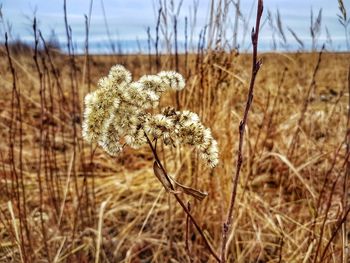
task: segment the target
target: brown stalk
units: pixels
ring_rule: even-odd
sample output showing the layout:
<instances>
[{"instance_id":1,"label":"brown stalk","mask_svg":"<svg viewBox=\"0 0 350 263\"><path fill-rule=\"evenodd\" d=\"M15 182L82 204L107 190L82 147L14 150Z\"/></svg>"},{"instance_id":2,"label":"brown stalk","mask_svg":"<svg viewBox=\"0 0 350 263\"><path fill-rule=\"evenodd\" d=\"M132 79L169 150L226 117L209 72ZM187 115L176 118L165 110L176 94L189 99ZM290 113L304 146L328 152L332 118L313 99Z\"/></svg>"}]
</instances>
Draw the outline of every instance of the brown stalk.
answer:
<instances>
[{"instance_id":1,"label":"brown stalk","mask_svg":"<svg viewBox=\"0 0 350 263\"><path fill-rule=\"evenodd\" d=\"M332 235L325 248L322 254L321 258L319 262L324 262L323 259L325 258L326 252L327 252L329 247L336 236L337 232L340 230L341 226L345 223L348 216L350 212L350 207L345 210L344 216L339 220L337 225L335 229L332 233Z\"/></svg>"},{"instance_id":2,"label":"brown stalk","mask_svg":"<svg viewBox=\"0 0 350 263\"><path fill-rule=\"evenodd\" d=\"M64 110L64 105L66 105L66 101L60 79L60 75L59 71L54 64L53 58L54 58L51 54L51 49L47 44L39 29L38 34L40 39L43 45L46 56L42 56L43 63L49 79L51 79L49 73L53 74L54 82L57 88L57 94L54 93L53 85L53 80L48 80L48 85L50 96L50 102L51 104L50 111L51 117L55 115L54 105L56 96L58 96L58 110L60 119L69 118L69 113ZM61 181L61 177L60 173L54 173L53 177L56 185L56 190L57 192L55 200L59 203L61 202L61 193L60 189L62 188L60 183ZM51 128L52 137L51 140L52 145L51 150L56 148L56 139L58 136L54 128ZM49 161L50 165L52 162L56 171L58 168L58 162L56 154L56 151L52 151L53 156L53 160ZM66 140L64 133L64 128L63 124L60 129L60 133L62 141L65 142ZM63 157L64 162L63 166L66 171L68 169L67 158L65 151ZM48 60L50 68L47 67L44 57Z\"/></svg>"},{"instance_id":3,"label":"brown stalk","mask_svg":"<svg viewBox=\"0 0 350 263\"><path fill-rule=\"evenodd\" d=\"M265 122L266 123L270 124L267 121L269 117L268 110L270 106L270 101L271 93L268 91L266 102L266 104L263 110L263 117L258 127L259 127L256 137L254 146L249 148L251 158L250 159L250 163L249 165L250 169L249 178L251 174L253 169L252 168L256 154L258 149L258 145L260 141L261 136L264 126ZM267 131L266 135L266 139L269 135L269 134ZM269 128L268 126L267 130Z\"/></svg>"},{"instance_id":4,"label":"brown stalk","mask_svg":"<svg viewBox=\"0 0 350 263\"><path fill-rule=\"evenodd\" d=\"M44 144L44 122L45 112L44 114L45 106L45 89L43 81L43 73L39 65L38 56L38 50L39 38L37 29L37 25L36 18L34 18L33 26L34 40L35 42L33 60L34 60L38 76L40 88L39 87L40 99L40 135L40 139L39 158L39 162L37 168L37 176L40 195L40 204L39 208L40 214L40 222L44 245L49 262L51 262L51 258L49 250L48 241L43 215L44 193L43 185L41 176L42 168L46 166L42 164L43 157L46 158L43 155L43 149L41 148ZM47 184L47 179L46 182Z\"/></svg>"},{"instance_id":5,"label":"brown stalk","mask_svg":"<svg viewBox=\"0 0 350 263\"><path fill-rule=\"evenodd\" d=\"M85 81L85 68L87 72L87 84L88 88L87 91L90 92L91 90L91 64L90 58L91 56L89 52L89 38L91 19L93 3L93 0L90 0L89 12L89 16L85 16L85 33L86 37L85 42L85 52L84 65L83 84ZM92 199L92 204L93 210L91 211L95 211L96 205L95 183L94 169L91 169L91 175L92 181L91 185ZM84 172L84 186L86 183L86 202L88 208L89 206L89 196L88 185L87 181L86 172ZM90 148L90 157L89 166L92 167L93 162L94 150L91 145ZM82 163L84 159L82 155Z\"/></svg>"},{"instance_id":6,"label":"brown stalk","mask_svg":"<svg viewBox=\"0 0 350 263\"><path fill-rule=\"evenodd\" d=\"M243 154L242 156L245 127L247 123L248 119L248 114L253 100L254 86L256 77L261 65L261 60L257 60L257 53L259 33L260 23L263 11L263 0L259 0L257 10L256 23L255 30L253 27L251 36L253 48L252 65L251 78L249 88L248 95L243 117L239 125L239 142L237 154L237 159L236 170L235 174L232 178L233 182L233 187L230 200L227 217L223 225L222 234L221 258L221 262L226 262L227 249L227 245L228 235L231 230L233 219L234 206L237 192L237 188L239 180L241 168L243 161Z\"/></svg>"},{"instance_id":7,"label":"brown stalk","mask_svg":"<svg viewBox=\"0 0 350 263\"><path fill-rule=\"evenodd\" d=\"M57 215L59 210L58 199L58 195L56 195L56 191L54 183L54 177L55 179L54 170L58 167L53 168L55 165L55 153L52 149L52 147L44 147L44 170L46 186L49 193L49 199L52 201L53 207L56 211ZM44 109L48 109L45 112L45 119L50 118L54 115L54 110L53 87L51 84L51 77L49 73L49 69L46 62L46 58L43 52L39 53L41 59L43 78L42 87L43 85L43 103ZM55 131L52 127L52 125L48 125L44 132L45 136L44 145L49 145L54 143ZM50 113L50 117L46 116ZM35 37L39 40L38 36ZM45 93L47 93L47 99Z\"/></svg>"},{"instance_id":8,"label":"brown stalk","mask_svg":"<svg viewBox=\"0 0 350 263\"><path fill-rule=\"evenodd\" d=\"M343 206L344 212L348 205L348 187L350 175L350 164L349 159L347 162L346 169L343 182ZM348 251L349 247L348 242L348 233L347 235L348 230L347 225L347 216L344 215L345 219L342 226L343 236L343 263L348 262ZM346 155L349 155L350 149L350 97L349 95L348 108L347 118L346 135ZM350 67L349 65L348 76L348 91L350 95Z\"/></svg>"},{"instance_id":9,"label":"brown stalk","mask_svg":"<svg viewBox=\"0 0 350 263\"><path fill-rule=\"evenodd\" d=\"M186 225L185 242L185 247L188 255L192 263L191 251L189 241L190 227L191 227L190 223L190 219L188 215L186 215ZM187 204L188 211L192 212L191 211L191 206L189 201Z\"/></svg>"},{"instance_id":10,"label":"brown stalk","mask_svg":"<svg viewBox=\"0 0 350 263\"><path fill-rule=\"evenodd\" d=\"M346 221L347 218L350 211L350 208L344 207L344 212L342 217L338 220L337 225L335 229L332 233L331 237L328 241L321 255L321 260L320 258L319 262L324 262L323 260L329 247L333 241L333 240L340 229ZM327 207L325 214L326 215L322 225L321 232L318 244L316 253L315 254L314 262L317 262L318 254L320 250L324 229L328 214L330 205L331 205L331 200L333 196L335 186L337 182L341 175L341 173L339 173L336 178L331 191L328 202ZM342 166L342 169L344 169L344 166L348 164L350 155L348 151L345 157L345 160Z\"/></svg>"},{"instance_id":11,"label":"brown stalk","mask_svg":"<svg viewBox=\"0 0 350 263\"><path fill-rule=\"evenodd\" d=\"M84 216L82 215L81 202L81 195L78 184L78 180L77 175L76 168L77 144L77 118L80 113L79 105L79 100L77 88L76 86L77 82L77 66L75 60L73 44L72 39L72 32L71 28L68 23L67 6L66 0L64 0L63 6L64 16L64 21L67 40L67 48L69 60L69 64L70 68L69 75L70 84L72 100L71 101L71 114L72 118L70 120L72 124L72 135L73 139L72 148L73 152L72 173L72 177L73 179L75 192L78 197L77 199L78 203L73 217L73 227L71 235L73 242L71 249L74 249L76 233L77 235L78 221L80 219L84 219Z\"/></svg>"},{"instance_id":12,"label":"brown stalk","mask_svg":"<svg viewBox=\"0 0 350 263\"><path fill-rule=\"evenodd\" d=\"M268 137L271 133L274 117L275 119L277 103L279 98L281 88L284 84L286 72L287 72L287 68L284 68L283 72L282 73L281 79L277 88L277 90L276 95L272 104L271 112L269 116L267 118L266 133L262 143L261 151L259 157L260 159L262 155L265 148Z\"/></svg>"},{"instance_id":13,"label":"brown stalk","mask_svg":"<svg viewBox=\"0 0 350 263\"><path fill-rule=\"evenodd\" d=\"M12 190L15 195L17 203L17 207L19 216L20 232L21 245L20 248L25 260L28 260L27 255L31 260L31 254L27 254L28 252L25 246L25 239L23 231L24 228L26 234L29 246L30 251L33 251L29 228L27 222L26 198L23 180L23 168L22 157L23 151L22 136L23 138L22 119L20 93L19 89L17 86L17 76L16 71L13 65L12 58L9 47L8 42L8 35L9 34L5 33L5 42L6 54L8 59L8 63L10 70L12 78L12 87L11 110L11 120L9 129L10 145L11 167L12 165L11 178ZM15 144L16 130L15 123L13 123L18 117L20 125L19 130L20 135L19 166L19 177L17 170L15 160ZM20 190L22 190L22 194L23 212L21 206L21 201ZM16 117L15 108L17 108L18 112ZM15 178L16 186L13 184ZM19 178L21 180L21 186Z\"/></svg>"},{"instance_id":14,"label":"brown stalk","mask_svg":"<svg viewBox=\"0 0 350 263\"><path fill-rule=\"evenodd\" d=\"M314 259L314 263L316 263L318 258L319 253L321 246L326 224L328 218L329 212L334 194L335 188L337 184L338 180L340 176L337 176L332 185L331 191L328 198L327 203L326 209L324 214L325 214L321 227L321 229L317 246ZM322 258L321 260L318 262L322 262Z\"/></svg>"},{"instance_id":15,"label":"brown stalk","mask_svg":"<svg viewBox=\"0 0 350 263\"><path fill-rule=\"evenodd\" d=\"M316 239L316 234L315 236L316 230L317 220L322 211L321 204L326 193L327 186L330 184L330 177L334 169L335 169L338 158L339 157L341 148L342 148L343 142L337 147L337 148L334 153L334 157L333 157L331 162L330 167L325 173L324 178L321 189L316 202L315 207L315 213L313 217L312 228L311 226L312 232L311 230L307 238L309 240L310 244ZM326 210L324 213L325 214L319 236L323 236L324 228L324 226L328 217L328 212L331 204L329 202L333 201L332 200L332 196L334 192L334 190L332 187L330 196L329 196L327 205ZM315 253L314 262L316 262L317 258L317 253ZM318 242L316 249L316 250L320 250L319 249L320 244ZM319 238L319 242L321 242L323 238ZM335 181L336 183L338 178L337 177Z\"/></svg>"},{"instance_id":16,"label":"brown stalk","mask_svg":"<svg viewBox=\"0 0 350 263\"><path fill-rule=\"evenodd\" d=\"M322 59L322 55L325 47L324 45L319 53L318 58L312 77L310 84L308 88L304 102L302 106L301 113L298 121L297 128L294 133L291 142L290 146L288 150L287 157L290 160L292 160L295 148L298 143L299 137L300 128L305 118L305 115L309 106L310 96L315 88L316 86L316 76L320 68L321 61Z\"/></svg>"},{"instance_id":17,"label":"brown stalk","mask_svg":"<svg viewBox=\"0 0 350 263\"><path fill-rule=\"evenodd\" d=\"M203 238L204 242L208 249L210 253L217 261L217 262L221 262L220 258L219 257L214 250L205 235L204 232L197 221L191 213L190 211L185 204L180 198L176 192L176 191L168 175L159 158L156 150L146 133L145 132L145 136L147 140L149 147L150 147L154 157L155 161L158 165L159 167L162 171L168 183L168 185L173 193L176 200L180 205L183 209L186 214L190 219L195 226L201 237Z\"/></svg>"},{"instance_id":18,"label":"brown stalk","mask_svg":"<svg viewBox=\"0 0 350 263\"><path fill-rule=\"evenodd\" d=\"M7 173L5 169L5 164L3 154L1 150L0 153L0 161L2 165L1 164L1 169L2 167L0 174L1 172L4 178L5 186L4 185L5 196L10 196L10 191L8 185L8 178ZM0 191L2 191L2 188L0 188Z\"/></svg>"}]
</instances>

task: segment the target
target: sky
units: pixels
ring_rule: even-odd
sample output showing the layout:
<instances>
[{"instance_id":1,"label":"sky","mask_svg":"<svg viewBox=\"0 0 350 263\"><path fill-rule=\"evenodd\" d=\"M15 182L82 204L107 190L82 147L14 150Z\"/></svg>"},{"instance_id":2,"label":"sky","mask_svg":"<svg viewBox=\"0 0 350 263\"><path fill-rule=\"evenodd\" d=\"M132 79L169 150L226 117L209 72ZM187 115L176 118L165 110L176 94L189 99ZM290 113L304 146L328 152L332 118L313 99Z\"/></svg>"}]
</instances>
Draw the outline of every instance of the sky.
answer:
<instances>
[{"instance_id":1,"label":"sky","mask_svg":"<svg viewBox=\"0 0 350 263\"><path fill-rule=\"evenodd\" d=\"M113 43L121 46L123 52L130 53L138 52L140 47L143 52L147 52L147 27L150 27L150 33L154 39L155 33L158 0L93 0L90 28L90 50L95 53L105 53L111 51L109 38L107 32L107 27ZM312 8L315 18L322 7L322 18L321 31L318 43L318 47L327 41L329 49L338 50L344 50L346 46L344 30L337 19L338 9L338 0L264 0L265 9L263 20L265 22L261 31L260 40L260 50L273 50L273 33L266 18L269 10L275 20L278 9L282 19L282 23L287 41L285 46L277 33L274 33L278 50L296 50L300 47L287 28L291 28L305 44L306 49L311 49L310 24L310 13ZM39 27L45 38L50 38L53 30L62 46L66 41L63 12L63 0L0 0L2 8L2 18L0 28L0 41L4 42L4 31L10 31L12 40L19 39L29 42L34 40L31 26L34 14L39 22ZM82 52L85 38L85 24L84 15L89 15L90 0L67 0L67 12L68 22L72 29L73 41L78 52ZM248 36L243 33L245 24L250 32L254 19L250 14L256 4L257 0L241 0L241 11L246 21L240 20L239 41L240 48L244 50L249 48ZM178 21L178 38L180 43L184 42L185 17L190 18L194 10L194 0L183 0ZM207 23L210 0L198 0L197 21L194 33L194 44L197 40L199 33ZM228 26L228 35L230 35L235 13L231 4ZM327 39L326 27L332 40L332 46ZM108 26L104 22L104 11ZM174 0L176 6L180 0ZM169 4L171 0L164 0ZM350 8L350 3L345 7Z\"/></svg>"}]
</instances>

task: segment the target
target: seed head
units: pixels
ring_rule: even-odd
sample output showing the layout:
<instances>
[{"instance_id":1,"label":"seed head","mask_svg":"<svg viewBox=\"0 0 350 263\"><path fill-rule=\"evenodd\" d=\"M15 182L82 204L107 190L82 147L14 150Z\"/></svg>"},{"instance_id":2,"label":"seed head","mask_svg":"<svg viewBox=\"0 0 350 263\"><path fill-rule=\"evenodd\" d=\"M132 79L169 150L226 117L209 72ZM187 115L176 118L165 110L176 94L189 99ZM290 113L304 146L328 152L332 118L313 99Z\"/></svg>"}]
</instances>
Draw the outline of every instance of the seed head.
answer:
<instances>
[{"instance_id":1,"label":"seed head","mask_svg":"<svg viewBox=\"0 0 350 263\"><path fill-rule=\"evenodd\" d=\"M168 87L174 90L181 90L185 87L185 83L184 79L181 74L178 73L174 71L163 71L158 74L158 75L166 84Z\"/></svg>"},{"instance_id":2,"label":"seed head","mask_svg":"<svg viewBox=\"0 0 350 263\"><path fill-rule=\"evenodd\" d=\"M86 95L85 102L84 121L82 127L82 134L84 139L90 143L95 142L99 144L106 152L113 156L121 152L124 145L128 145L133 148L138 148L147 143L146 135L153 140L163 140L166 145L175 145L175 143L186 144L194 147L200 152L200 156L212 167L216 166L218 162L218 151L217 144L213 137L209 128L207 128L201 123L198 115L189 111L177 111L171 107L167 107L157 114L150 114L149 109L154 108L158 105L161 95L167 90L182 90L185 86L185 82L181 74L171 71L165 71L161 72L157 75L147 75L142 77L137 81L132 82L131 73L121 65L117 65L112 67L107 77L104 77L99 80L97 90Z\"/></svg>"}]
</instances>

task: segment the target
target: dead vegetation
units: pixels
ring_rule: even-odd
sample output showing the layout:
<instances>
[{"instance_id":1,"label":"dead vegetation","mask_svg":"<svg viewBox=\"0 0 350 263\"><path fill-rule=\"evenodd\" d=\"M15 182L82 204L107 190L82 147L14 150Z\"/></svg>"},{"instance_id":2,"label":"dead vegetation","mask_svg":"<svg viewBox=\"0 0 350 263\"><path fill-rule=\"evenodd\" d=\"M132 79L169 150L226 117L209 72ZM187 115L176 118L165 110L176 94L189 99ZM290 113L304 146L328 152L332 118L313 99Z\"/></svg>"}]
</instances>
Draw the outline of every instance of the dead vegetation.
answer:
<instances>
[{"instance_id":1,"label":"dead vegetation","mask_svg":"<svg viewBox=\"0 0 350 263\"><path fill-rule=\"evenodd\" d=\"M198 220L215 251L219 252L222 232L232 189L232 176L235 172L239 134L239 123L244 110L251 73L251 55L225 51L219 48L207 49L200 45L197 53L165 55L143 55L77 56L72 53L64 55L48 49L32 49L28 52L12 52L7 46L0 49L0 83L2 90L0 101L1 149L0 156L0 261L7 262L214 262L195 228L171 195L166 193L152 171L153 153L146 147L138 151L127 149L117 158L111 158L98 147L84 143L81 134L83 98L86 93L96 88L96 82L115 64L122 64L131 70L135 77L177 67L187 80L187 86L182 92L170 95L162 100L198 113L205 125L211 128L220 148L220 164L212 171L200 162L196 153L190 148L171 148L164 146L160 156L168 172L180 182L208 192L208 197L201 202L181 195L188 203L189 210ZM309 53L286 53L258 54L264 63L255 82L254 99L245 131L242 166L237 189L232 229L228 234L228 262L346 262L349 231L345 222L349 211L349 90L350 86L349 69L350 54L323 52ZM36 41L45 47L44 41L38 32Z\"/></svg>"}]
</instances>

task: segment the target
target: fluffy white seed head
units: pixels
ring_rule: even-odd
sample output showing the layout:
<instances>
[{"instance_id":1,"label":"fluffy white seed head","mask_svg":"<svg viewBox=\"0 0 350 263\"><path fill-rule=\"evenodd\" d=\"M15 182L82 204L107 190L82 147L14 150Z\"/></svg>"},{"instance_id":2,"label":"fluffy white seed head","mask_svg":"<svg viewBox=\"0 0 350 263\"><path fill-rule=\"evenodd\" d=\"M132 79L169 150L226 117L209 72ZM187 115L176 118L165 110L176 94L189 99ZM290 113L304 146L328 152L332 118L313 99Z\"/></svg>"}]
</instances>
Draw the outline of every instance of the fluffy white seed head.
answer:
<instances>
[{"instance_id":1,"label":"fluffy white seed head","mask_svg":"<svg viewBox=\"0 0 350 263\"><path fill-rule=\"evenodd\" d=\"M132 79L132 74L121 65L116 65L111 68L109 73L108 78L113 84L114 87L117 87L124 86L130 83Z\"/></svg>"},{"instance_id":2,"label":"fluffy white seed head","mask_svg":"<svg viewBox=\"0 0 350 263\"><path fill-rule=\"evenodd\" d=\"M172 119L171 119L166 116L162 114L158 114L154 115L151 115L148 119L145 124L145 132L151 136L155 139L164 138L164 136L169 136L169 134L173 129L174 131L174 125Z\"/></svg>"},{"instance_id":3,"label":"fluffy white seed head","mask_svg":"<svg viewBox=\"0 0 350 263\"><path fill-rule=\"evenodd\" d=\"M122 149L122 145L119 142L119 135L111 117L110 119L105 122L103 126L103 132L98 141L98 143L106 152L112 156L115 156L120 153Z\"/></svg>"},{"instance_id":4,"label":"fluffy white seed head","mask_svg":"<svg viewBox=\"0 0 350 263\"><path fill-rule=\"evenodd\" d=\"M166 84L160 76L154 75L146 75L142 77L141 77L139 81L138 82L142 84L145 90L149 90L154 92L155 94L159 96L167 89L167 85Z\"/></svg>"},{"instance_id":5,"label":"fluffy white seed head","mask_svg":"<svg viewBox=\"0 0 350 263\"><path fill-rule=\"evenodd\" d=\"M148 109L155 108L158 104L162 93L169 89L174 90L180 90L184 88L185 82L183 78L179 73L171 71L165 71L161 72L157 75L148 75L141 77L139 81L132 82L131 73L121 65L117 65L112 67L107 77L104 77L99 80L97 90L86 95L85 100L85 104L84 119L82 127L82 132L83 138L89 142L96 142L110 155L114 156L122 151L123 145L127 145L133 148L138 148L147 143L145 134L153 140L163 140L166 145L175 145L176 142L193 146L199 151L200 155L207 163L211 167L217 166L218 161L218 151L217 144L212 135L210 130L201 123L198 115L189 111L177 111L171 107L166 107L158 114L151 114Z\"/></svg>"},{"instance_id":6,"label":"fluffy white seed head","mask_svg":"<svg viewBox=\"0 0 350 263\"><path fill-rule=\"evenodd\" d=\"M182 75L174 71L163 71L158 74L158 75L166 84L170 89L177 90L182 90L185 86L185 81Z\"/></svg>"},{"instance_id":7,"label":"fluffy white seed head","mask_svg":"<svg viewBox=\"0 0 350 263\"><path fill-rule=\"evenodd\" d=\"M85 106L83 128L83 135L84 139L90 142L96 142L101 135L104 122L109 117L109 113L110 109L114 102L115 98L115 91L101 88L87 95L85 99Z\"/></svg>"}]
</instances>

